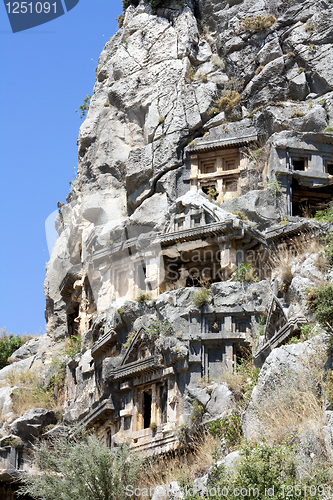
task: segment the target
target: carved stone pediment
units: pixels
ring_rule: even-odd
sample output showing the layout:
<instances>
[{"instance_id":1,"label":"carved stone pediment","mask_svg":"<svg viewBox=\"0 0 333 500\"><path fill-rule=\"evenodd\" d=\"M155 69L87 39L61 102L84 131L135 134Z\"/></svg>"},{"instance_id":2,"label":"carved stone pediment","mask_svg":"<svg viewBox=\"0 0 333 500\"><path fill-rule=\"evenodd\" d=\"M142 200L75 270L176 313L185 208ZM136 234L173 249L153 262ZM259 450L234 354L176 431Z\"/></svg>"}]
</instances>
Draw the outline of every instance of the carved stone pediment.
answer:
<instances>
[{"instance_id":1,"label":"carved stone pediment","mask_svg":"<svg viewBox=\"0 0 333 500\"><path fill-rule=\"evenodd\" d=\"M266 342L272 338L279 330L287 324L287 319L282 307L279 301L276 297L273 297L267 320L265 331L265 340Z\"/></svg>"},{"instance_id":2,"label":"carved stone pediment","mask_svg":"<svg viewBox=\"0 0 333 500\"><path fill-rule=\"evenodd\" d=\"M131 364L136 362L140 362L145 359L153 356L158 355L156 347L153 341L147 338L146 330L142 327L135 335L127 349L124 357L121 364L122 367L126 365Z\"/></svg>"}]
</instances>

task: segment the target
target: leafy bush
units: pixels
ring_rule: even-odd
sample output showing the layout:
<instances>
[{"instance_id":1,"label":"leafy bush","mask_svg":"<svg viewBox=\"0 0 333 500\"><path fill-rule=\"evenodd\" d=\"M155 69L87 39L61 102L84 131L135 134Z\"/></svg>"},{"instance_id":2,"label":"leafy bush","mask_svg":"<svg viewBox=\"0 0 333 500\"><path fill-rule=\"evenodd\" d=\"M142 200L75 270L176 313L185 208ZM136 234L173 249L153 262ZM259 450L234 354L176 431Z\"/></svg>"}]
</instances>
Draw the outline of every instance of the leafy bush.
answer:
<instances>
[{"instance_id":1,"label":"leafy bush","mask_svg":"<svg viewBox=\"0 0 333 500\"><path fill-rule=\"evenodd\" d=\"M80 105L80 118L82 119L84 118L86 114L89 109L90 103L91 95L87 95L84 99L84 101L82 105ZM75 112L78 112L78 110L75 110Z\"/></svg>"},{"instance_id":2,"label":"leafy bush","mask_svg":"<svg viewBox=\"0 0 333 500\"><path fill-rule=\"evenodd\" d=\"M131 484L134 488L138 483L140 467L140 458L130 455L128 446L122 445L111 451L104 442L94 435L76 434L70 438L64 437L55 437L47 441L40 441L33 447L31 462L37 469L36 473L24 473L20 474L20 480L23 485L20 489L20 493L47 500L124 500L127 496L126 486Z\"/></svg>"},{"instance_id":3,"label":"leafy bush","mask_svg":"<svg viewBox=\"0 0 333 500\"><path fill-rule=\"evenodd\" d=\"M333 222L333 207L332 207L325 208L327 209L317 211L314 217L314 219L318 221L319 222L329 222L327 223Z\"/></svg>"},{"instance_id":4,"label":"leafy bush","mask_svg":"<svg viewBox=\"0 0 333 500\"><path fill-rule=\"evenodd\" d=\"M308 295L307 300L307 306L314 314L315 319L325 328L329 327L333 327L333 283L328 283L320 287L316 287L311 289Z\"/></svg>"},{"instance_id":5,"label":"leafy bush","mask_svg":"<svg viewBox=\"0 0 333 500\"><path fill-rule=\"evenodd\" d=\"M0 329L0 370L11 363L8 360L13 353L29 340L33 338L33 336L26 335L22 336L18 335L15 336L11 333L7 334L4 327L3 329Z\"/></svg>"},{"instance_id":6,"label":"leafy bush","mask_svg":"<svg viewBox=\"0 0 333 500\"><path fill-rule=\"evenodd\" d=\"M118 27L121 28L122 28L122 27L124 23L125 16L122 14L117 17L119 18L116 18L116 20L118 23Z\"/></svg>"},{"instance_id":7,"label":"leafy bush","mask_svg":"<svg viewBox=\"0 0 333 500\"><path fill-rule=\"evenodd\" d=\"M281 183L278 179L274 179L270 181L269 181L267 185L268 188L274 196L275 195L281 194Z\"/></svg>"},{"instance_id":8,"label":"leafy bush","mask_svg":"<svg viewBox=\"0 0 333 500\"><path fill-rule=\"evenodd\" d=\"M151 422L153 423L150 423L149 427L152 431L154 434L157 430L157 426L158 427L156 423L155 422Z\"/></svg>"},{"instance_id":9,"label":"leafy bush","mask_svg":"<svg viewBox=\"0 0 333 500\"><path fill-rule=\"evenodd\" d=\"M236 400L242 403L246 403L250 399L254 386L257 385L258 377L261 369L255 367L253 363L250 359L246 358L241 360L241 362L236 365L234 371L225 371L222 376L221 380L227 384L229 389L233 394Z\"/></svg>"},{"instance_id":10,"label":"leafy bush","mask_svg":"<svg viewBox=\"0 0 333 500\"><path fill-rule=\"evenodd\" d=\"M241 441L242 435L242 429L241 420L240 416L232 412L230 415L218 420L208 423L207 427L211 435L217 436L221 439L223 439L228 449L229 450L239 445Z\"/></svg>"},{"instance_id":11,"label":"leafy bush","mask_svg":"<svg viewBox=\"0 0 333 500\"><path fill-rule=\"evenodd\" d=\"M70 357L70 358L74 358L77 353L80 352L81 348L81 336L79 335L73 335L75 336L68 337L65 342L64 351L63 349L64 354Z\"/></svg>"},{"instance_id":12,"label":"leafy bush","mask_svg":"<svg viewBox=\"0 0 333 500\"><path fill-rule=\"evenodd\" d=\"M243 263L241 263L239 269L238 268L235 272L236 276L236 281L244 282L245 281L251 281L253 276L252 275L253 267L251 263L247 264Z\"/></svg>"},{"instance_id":13,"label":"leafy bush","mask_svg":"<svg viewBox=\"0 0 333 500\"><path fill-rule=\"evenodd\" d=\"M304 117L306 113L299 111L295 106L294 111L289 117L289 119Z\"/></svg>"},{"instance_id":14,"label":"leafy bush","mask_svg":"<svg viewBox=\"0 0 333 500\"><path fill-rule=\"evenodd\" d=\"M329 126L324 129L324 133L333 133L333 127L331 126Z\"/></svg>"},{"instance_id":15,"label":"leafy bush","mask_svg":"<svg viewBox=\"0 0 333 500\"><path fill-rule=\"evenodd\" d=\"M205 289L202 289L194 295L193 300L194 305L199 309L209 302L210 298L209 292Z\"/></svg>"},{"instance_id":16,"label":"leafy bush","mask_svg":"<svg viewBox=\"0 0 333 500\"><path fill-rule=\"evenodd\" d=\"M326 375L326 379L324 387L325 395L326 399L330 402L333 402L333 371L330 369L328 369Z\"/></svg>"},{"instance_id":17,"label":"leafy bush","mask_svg":"<svg viewBox=\"0 0 333 500\"><path fill-rule=\"evenodd\" d=\"M128 334L126 342L124 344L124 348L127 349L131 343L134 338L136 334L136 333L137 332L133 331Z\"/></svg>"},{"instance_id":18,"label":"leafy bush","mask_svg":"<svg viewBox=\"0 0 333 500\"><path fill-rule=\"evenodd\" d=\"M327 234L325 244L325 249L324 251L327 262L325 263L331 265L333 264L333 233L331 232ZM325 265L324 268L325 270Z\"/></svg>"},{"instance_id":19,"label":"leafy bush","mask_svg":"<svg viewBox=\"0 0 333 500\"><path fill-rule=\"evenodd\" d=\"M264 443L255 444L251 443L243 443L241 451L240 459L234 468L228 470L222 467L215 468L210 475L209 481L207 485L208 489L214 488L224 493L217 498L225 498L232 500L240 498L240 492L242 492L241 498L248 500L255 498L263 499L268 497L274 500L279 500L286 497L287 492L291 492L287 497L293 500L299 498L303 491L304 486L314 486L312 499L319 499L322 495L322 490L318 486L326 484L328 479L328 472L322 467L301 481L297 474L297 468L298 462L295 449L290 445L286 444L271 446ZM186 496L186 500L194 499L198 496ZM310 489L306 489L307 495Z\"/></svg>"},{"instance_id":20,"label":"leafy bush","mask_svg":"<svg viewBox=\"0 0 333 500\"><path fill-rule=\"evenodd\" d=\"M167 320L163 320L155 319L149 326L147 330L146 331L147 335L151 336L168 335L172 335L173 331L173 327L169 321Z\"/></svg>"}]
</instances>

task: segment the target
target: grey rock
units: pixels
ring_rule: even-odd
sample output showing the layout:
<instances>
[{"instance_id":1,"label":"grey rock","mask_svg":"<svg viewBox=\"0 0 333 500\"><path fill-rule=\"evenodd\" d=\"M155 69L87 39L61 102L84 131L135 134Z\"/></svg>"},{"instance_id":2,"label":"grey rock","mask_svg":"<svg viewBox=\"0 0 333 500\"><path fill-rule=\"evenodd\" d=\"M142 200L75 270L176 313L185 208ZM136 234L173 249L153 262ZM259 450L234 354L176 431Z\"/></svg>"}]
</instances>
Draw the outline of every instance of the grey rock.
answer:
<instances>
[{"instance_id":1,"label":"grey rock","mask_svg":"<svg viewBox=\"0 0 333 500\"><path fill-rule=\"evenodd\" d=\"M165 487L161 486L157 486L152 497L152 500L167 500L167 491Z\"/></svg>"},{"instance_id":2,"label":"grey rock","mask_svg":"<svg viewBox=\"0 0 333 500\"><path fill-rule=\"evenodd\" d=\"M185 498L184 494L178 482L176 481L174 481L169 484L167 489L168 497L169 500L177 500Z\"/></svg>"},{"instance_id":3,"label":"grey rock","mask_svg":"<svg viewBox=\"0 0 333 500\"><path fill-rule=\"evenodd\" d=\"M283 55L282 51L278 37L275 37L274 39L264 45L262 49L258 52L258 58L260 65L264 66L275 59L282 56Z\"/></svg>"},{"instance_id":4,"label":"grey rock","mask_svg":"<svg viewBox=\"0 0 333 500\"><path fill-rule=\"evenodd\" d=\"M212 418L218 418L223 417L233 404L234 403L232 393L228 388L227 384L213 384L211 388L212 390L210 399L206 406L206 410L207 414L204 415L204 420L208 420Z\"/></svg>"},{"instance_id":5,"label":"grey rock","mask_svg":"<svg viewBox=\"0 0 333 500\"><path fill-rule=\"evenodd\" d=\"M242 196L233 200L227 202L223 204L223 208L229 211L241 211L248 217L250 221L255 221L258 225L258 229L262 230L266 228L275 221L276 221L279 216L279 210L277 206L276 199L269 190L255 190L249 192Z\"/></svg>"},{"instance_id":6,"label":"grey rock","mask_svg":"<svg viewBox=\"0 0 333 500\"><path fill-rule=\"evenodd\" d=\"M243 432L245 438L250 440L258 438L265 430L256 410L267 400L272 391L278 395L278 391L287 391L289 386L296 388L298 383L302 388L308 379L309 381L306 389L316 391L316 387L312 387L310 383L311 379L312 362L325 352L326 347L325 344L326 335L318 335L312 339L302 343L280 347L273 350L267 358L261 369L258 380L258 384L253 390L248 407L242 418Z\"/></svg>"},{"instance_id":7,"label":"grey rock","mask_svg":"<svg viewBox=\"0 0 333 500\"><path fill-rule=\"evenodd\" d=\"M309 92L309 87L307 82L305 73L303 72L291 79L289 83L289 94L291 99L304 100L308 94Z\"/></svg>"},{"instance_id":8,"label":"grey rock","mask_svg":"<svg viewBox=\"0 0 333 500\"><path fill-rule=\"evenodd\" d=\"M215 463L209 468L208 473L208 477L209 479L209 475L213 475L214 471L218 468L221 467L225 467L228 471L232 473L234 470L237 463L241 460L241 456L239 451L235 451L230 453L225 457L221 460Z\"/></svg>"},{"instance_id":9,"label":"grey rock","mask_svg":"<svg viewBox=\"0 0 333 500\"><path fill-rule=\"evenodd\" d=\"M21 438L25 440L29 440L32 436L35 437L40 435L44 427L50 424L56 424L57 420L54 411L41 408L34 408L36 409L27 410L22 416L18 418L10 425L10 429L11 433L21 437Z\"/></svg>"},{"instance_id":10,"label":"grey rock","mask_svg":"<svg viewBox=\"0 0 333 500\"><path fill-rule=\"evenodd\" d=\"M194 388L190 387L188 390L188 396L194 400L198 400L205 408L211 397L207 392L206 390L198 388Z\"/></svg>"}]
</instances>

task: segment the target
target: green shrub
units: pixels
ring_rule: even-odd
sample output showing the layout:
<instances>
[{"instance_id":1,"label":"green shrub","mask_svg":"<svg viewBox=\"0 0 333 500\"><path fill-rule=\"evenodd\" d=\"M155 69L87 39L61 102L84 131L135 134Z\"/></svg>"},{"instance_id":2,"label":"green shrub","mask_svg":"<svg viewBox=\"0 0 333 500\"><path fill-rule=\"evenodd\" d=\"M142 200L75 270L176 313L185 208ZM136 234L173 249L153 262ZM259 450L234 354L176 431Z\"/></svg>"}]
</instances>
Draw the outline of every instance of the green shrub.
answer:
<instances>
[{"instance_id":1,"label":"green shrub","mask_svg":"<svg viewBox=\"0 0 333 500\"><path fill-rule=\"evenodd\" d=\"M84 118L86 114L89 109L90 103L91 95L87 95L84 99L84 101L82 105L80 105L80 110L81 110L80 114L80 118L82 119ZM78 112L78 110L75 110L75 112Z\"/></svg>"},{"instance_id":2,"label":"green shrub","mask_svg":"<svg viewBox=\"0 0 333 500\"><path fill-rule=\"evenodd\" d=\"M194 295L193 300L194 305L199 309L209 302L210 298L209 292L205 289L202 289Z\"/></svg>"},{"instance_id":3,"label":"green shrub","mask_svg":"<svg viewBox=\"0 0 333 500\"><path fill-rule=\"evenodd\" d=\"M325 328L329 327L333 327L333 284L328 283L320 287L316 287L311 289L308 295L307 302L307 306L314 314L315 319Z\"/></svg>"},{"instance_id":4,"label":"green shrub","mask_svg":"<svg viewBox=\"0 0 333 500\"><path fill-rule=\"evenodd\" d=\"M10 358L13 353L23 345L34 337L34 335L27 335L25 334L21 336L17 334L15 337L12 333L7 334L5 328L0 328L0 369L10 364Z\"/></svg>"},{"instance_id":5,"label":"green shrub","mask_svg":"<svg viewBox=\"0 0 333 500\"><path fill-rule=\"evenodd\" d=\"M126 342L124 344L124 348L127 349L130 345L136 334L136 333L137 332L133 331L129 333L127 337Z\"/></svg>"},{"instance_id":6,"label":"green shrub","mask_svg":"<svg viewBox=\"0 0 333 500\"><path fill-rule=\"evenodd\" d=\"M70 358L74 358L76 354L80 352L81 348L81 336L79 335L75 335L66 339L63 351L65 355L69 356Z\"/></svg>"},{"instance_id":7,"label":"green shrub","mask_svg":"<svg viewBox=\"0 0 333 500\"><path fill-rule=\"evenodd\" d=\"M212 186L211 185L208 189L207 195L209 200L210 201L215 200L217 195L218 195L218 193L214 187Z\"/></svg>"},{"instance_id":8,"label":"green shrub","mask_svg":"<svg viewBox=\"0 0 333 500\"><path fill-rule=\"evenodd\" d=\"M252 281L253 267L253 266L250 262L249 264L241 263L239 268L237 269L235 273L236 277L236 281L244 282L245 281Z\"/></svg>"},{"instance_id":9,"label":"green shrub","mask_svg":"<svg viewBox=\"0 0 333 500\"><path fill-rule=\"evenodd\" d=\"M333 127L331 126L329 126L324 129L324 133L333 133Z\"/></svg>"},{"instance_id":10,"label":"green shrub","mask_svg":"<svg viewBox=\"0 0 333 500\"><path fill-rule=\"evenodd\" d=\"M327 209L317 211L314 217L314 219L320 222L329 222L327 223L333 222L333 207L332 207L325 208Z\"/></svg>"},{"instance_id":11,"label":"green shrub","mask_svg":"<svg viewBox=\"0 0 333 500\"><path fill-rule=\"evenodd\" d=\"M145 292L139 289L137 298L135 299L138 303L143 304L144 304L150 300L150 294Z\"/></svg>"},{"instance_id":12,"label":"green shrub","mask_svg":"<svg viewBox=\"0 0 333 500\"><path fill-rule=\"evenodd\" d=\"M329 402L333 402L333 371L330 369L328 369L326 375L326 379L324 387L325 392L325 396L326 398Z\"/></svg>"},{"instance_id":13,"label":"green shrub","mask_svg":"<svg viewBox=\"0 0 333 500\"><path fill-rule=\"evenodd\" d=\"M154 434L157 430L157 424L155 422L151 422L153 423L150 423L149 427L152 431Z\"/></svg>"},{"instance_id":14,"label":"green shrub","mask_svg":"<svg viewBox=\"0 0 333 500\"><path fill-rule=\"evenodd\" d=\"M46 500L123 500L128 497L126 487L130 485L135 488L138 483L141 462L138 456L131 455L127 445L121 445L111 451L104 442L94 435L80 435L76 433L71 438L63 437L56 437L36 443L31 451L32 459L36 473L29 472L20 474L20 481L23 485L20 489L20 493L36 498L42 498Z\"/></svg>"},{"instance_id":15,"label":"green shrub","mask_svg":"<svg viewBox=\"0 0 333 500\"><path fill-rule=\"evenodd\" d=\"M248 500L255 498L262 499L269 498L275 500L286 498L293 500L300 498L306 486L306 495L302 498L309 498L318 499L322 497L323 489L317 487L327 484L329 473L324 467L312 470L302 481L298 476L297 471L298 461L295 449L290 445L284 444L271 446L264 443L243 443L239 462L232 468L216 467L210 474L207 486L208 490L214 488L222 493L217 498L222 499L235 500L240 498ZM185 500L193 500L200 497L189 494ZM313 497L309 493L311 484L313 488Z\"/></svg>"},{"instance_id":16,"label":"green shrub","mask_svg":"<svg viewBox=\"0 0 333 500\"><path fill-rule=\"evenodd\" d=\"M332 265L333 263L333 233L331 232L327 234L325 244L325 256L327 260L327 264Z\"/></svg>"},{"instance_id":17,"label":"green shrub","mask_svg":"<svg viewBox=\"0 0 333 500\"><path fill-rule=\"evenodd\" d=\"M119 18L116 18L116 20L118 23L118 27L121 28L123 27L125 16L122 14L117 17Z\"/></svg>"},{"instance_id":18,"label":"green shrub","mask_svg":"<svg viewBox=\"0 0 333 500\"><path fill-rule=\"evenodd\" d=\"M172 335L173 333L173 327L169 321L167 320L163 320L155 319L149 326L147 330L146 331L147 335L151 336L168 335Z\"/></svg>"},{"instance_id":19,"label":"green shrub","mask_svg":"<svg viewBox=\"0 0 333 500\"><path fill-rule=\"evenodd\" d=\"M204 405L196 399L195 399L192 404L192 409L190 417L190 423L191 427L195 428L196 427L200 424L203 414L204 416L205 410Z\"/></svg>"},{"instance_id":20,"label":"green shrub","mask_svg":"<svg viewBox=\"0 0 333 500\"><path fill-rule=\"evenodd\" d=\"M294 111L289 117L289 119L298 118L305 116L305 113L301 112L300 112L295 106Z\"/></svg>"},{"instance_id":21,"label":"green shrub","mask_svg":"<svg viewBox=\"0 0 333 500\"><path fill-rule=\"evenodd\" d=\"M230 415L218 420L208 423L207 427L211 435L219 437L221 439L223 439L228 449L229 450L236 447L240 444L242 437L242 429L241 420L240 416L232 412Z\"/></svg>"},{"instance_id":22,"label":"green shrub","mask_svg":"<svg viewBox=\"0 0 333 500\"><path fill-rule=\"evenodd\" d=\"M281 187L282 185L280 181L276 178L268 182L267 186L273 195L276 195L281 194Z\"/></svg>"}]
</instances>

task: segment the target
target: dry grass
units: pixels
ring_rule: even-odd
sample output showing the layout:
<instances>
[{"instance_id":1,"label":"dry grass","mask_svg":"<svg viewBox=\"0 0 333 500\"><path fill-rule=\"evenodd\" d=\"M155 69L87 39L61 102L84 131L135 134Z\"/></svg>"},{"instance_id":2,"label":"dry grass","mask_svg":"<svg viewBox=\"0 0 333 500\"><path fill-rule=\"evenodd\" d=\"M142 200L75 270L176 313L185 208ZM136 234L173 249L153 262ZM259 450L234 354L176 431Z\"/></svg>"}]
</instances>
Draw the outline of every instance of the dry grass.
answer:
<instances>
[{"instance_id":1,"label":"dry grass","mask_svg":"<svg viewBox=\"0 0 333 500\"><path fill-rule=\"evenodd\" d=\"M221 381L227 383L229 389L234 395L237 401L243 396L244 392L244 388L247 383L248 375L244 372L229 372L227 371L222 374Z\"/></svg>"},{"instance_id":2,"label":"dry grass","mask_svg":"<svg viewBox=\"0 0 333 500\"><path fill-rule=\"evenodd\" d=\"M274 275L280 275L284 284L289 288L292 278L291 266L296 263L302 263L311 255L318 254L315 264L320 271L324 268L324 244L317 236L309 234L310 235L304 235L293 239L290 245L281 246L276 248L271 251L268 264L269 268Z\"/></svg>"},{"instance_id":3,"label":"dry grass","mask_svg":"<svg viewBox=\"0 0 333 500\"><path fill-rule=\"evenodd\" d=\"M272 443L282 443L285 438L289 435L301 435L306 432L317 428L326 424L326 421L321 396L321 390L324 386L322 379L322 373L323 367L326 357L326 350L325 345L319 345L311 352L303 363L305 367L303 371L276 374L274 386L269 391L266 387L263 393L255 407L256 412L265 430L265 437Z\"/></svg>"},{"instance_id":4,"label":"dry grass","mask_svg":"<svg viewBox=\"0 0 333 500\"><path fill-rule=\"evenodd\" d=\"M166 487L173 481L177 480L180 481L193 482L196 478L205 474L210 466L216 461L213 457L217 452L220 447L220 441L218 437L214 437L208 433L196 437L191 450L180 450L174 454L168 456L156 457L147 461L144 465L141 478L141 485L145 488L155 488L159 485Z\"/></svg>"},{"instance_id":5,"label":"dry grass","mask_svg":"<svg viewBox=\"0 0 333 500\"><path fill-rule=\"evenodd\" d=\"M1 383L0 386L12 387L16 388L12 398L13 403L12 410L16 416L20 416L26 411L33 408L42 408L51 409L55 411L61 411L63 405L64 395L62 384L58 384L57 397L54 396L54 387L52 386L46 388L42 386L41 374L39 370L33 368L28 370L21 370L15 367L15 364Z\"/></svg>"},{"instance_id":6,"label":"dry grass","mask_svg":"<svg viewBox=\"0 0 333 500\"><path fill-rule=\"evenodd\" d=\"M270 14L271 15L258 15L254 17L247 17L240 22L240 31L258 32L263 31L270 27L274 25L277 21L274 15Z\"/></svg>"},{"instance_id":7,"label":"dry grass","mask_svg":"<svg viewBox=\"0 0 333 500\"><path fill-rule=\"evenodd\" d=\"M216 104L220 111L225 110L226 112L230 112L236 106L237 106L241 99L240 95L237 91L233 90L229 92L228 92L220 97L220 98L216 100Z\"/></svg>"},{"instance_id":8,"label":"dry grass","mask_svg":"<svg viewBox=\"0 0 333 500\"><path fill-rule=\"evenodd\" d=\"M259 142L256 147L247 147L244 152L245 156L249 159L249 161L259 168L263 168L267 162L269 158L270 152L270 147L269 145L264 143L264 141L259 141Z\"/></svg>"}]
</instances>

